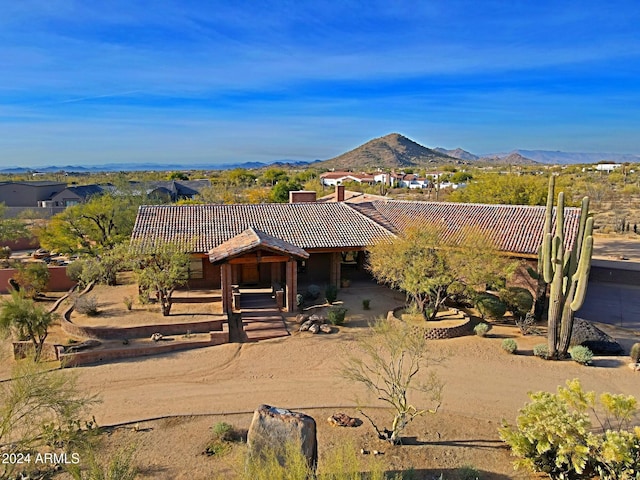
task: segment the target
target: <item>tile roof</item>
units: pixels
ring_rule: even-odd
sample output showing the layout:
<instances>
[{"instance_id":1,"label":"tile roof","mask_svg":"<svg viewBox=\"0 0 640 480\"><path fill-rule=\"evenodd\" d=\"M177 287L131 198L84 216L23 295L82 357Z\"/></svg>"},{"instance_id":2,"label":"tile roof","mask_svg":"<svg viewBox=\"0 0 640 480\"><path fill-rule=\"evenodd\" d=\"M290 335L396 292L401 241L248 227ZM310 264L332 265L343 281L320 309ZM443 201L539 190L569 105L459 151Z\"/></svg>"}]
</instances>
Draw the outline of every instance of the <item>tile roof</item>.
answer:
<instances>
[{"instance_id":1,"label":"tile roof","mask_svg":"<svg viewBox=\"0 0 640 480\"><path fill-rule=\"evenodd\" d=\"M355 247L365 247L381 239L392 237L392 233L375 222L342 203L295 203L291 204L246 204L170 205L140 206L132 235L132 241L141 243L141 247L163 241L179 241L194 252L205 253L251 227L303 249L316 248Z\"/></svg>"},{"instance_id":2,"label":"tile roof","mask_svg":"<svg viewBox=\"0 0 640 480\"><path fill-rule=\"evenodd\" d=\"M305 259L310 255L304 250L296 246L251 227L241 233L215 247L209 251L209 258L212 263L225 259L237 256L255 249L261 248L285 255L289 255Z\"/></svg>"},{"instance_id":3,"label":"tile roof","mask_svg":"<svg viewBox=\"0 0 640 480\"><path fill-rule=\"evenodd\" d=\"M390 238L410 226L436 224L445 225L448 233L453 236L464 226L475 225L488 232L500 250L520 255L536 255L541 242L545 215L545 206L491 205L438 202L421 202L388 200L353 204L342 202L277 204L183 205L142 206L139 210L131 241L140 241L142 245L152 245L159 241L179 241L194 252L206 253L251 228L303 249L365 247L385 238ZM579 208L567 208L565 212L565 234L570 247L578 230Z\"/></svg>"},{"instance_id":4,"label":"tile roof","mask_svg":"<svg viewBox=\"0 0 640 480\"><path fill-rule=\"evenodd\" d=\"M465 226L474 225L487 232L500 250L511 253L536 255L541 242L545 217L545 206L505 205L493 205L438 202L398 201L390 200L366 203L352 204L350 206L378 223L385 228L396 233L416 224L439 224L445 226L445 237L453 235ZM570 249L578 231L580 208L565 208L565 236Z\"/></svg>"}]
</instances>

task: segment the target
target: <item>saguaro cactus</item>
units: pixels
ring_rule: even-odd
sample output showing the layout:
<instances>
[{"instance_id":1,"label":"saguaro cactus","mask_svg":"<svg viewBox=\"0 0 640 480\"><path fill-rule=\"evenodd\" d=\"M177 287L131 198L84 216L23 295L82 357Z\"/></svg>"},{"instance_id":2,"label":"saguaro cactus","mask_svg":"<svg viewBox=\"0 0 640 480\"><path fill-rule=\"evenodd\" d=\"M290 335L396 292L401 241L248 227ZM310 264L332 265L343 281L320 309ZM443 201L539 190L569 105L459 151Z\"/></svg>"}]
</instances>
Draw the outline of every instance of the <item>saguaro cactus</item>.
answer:
<instances>
[{"instance_id":1,"label":"saguaro cactus","mask_svg":"<svg viewBox=\"0 0 640 480\"><path fill-rule=\"evenodd\" d=\"M566 357L571 338L575 312L582 307L586 293L593 246L593 218L589 217L589 197L583 197L580 215L579 229L571 250L567 250L564 235L564 192L559 192L556 210L556 230L552 234L553 204L555 185L555 177L551 175L547 200L543 242L540 250L539 261L542 262L544 279L550 286L548 318L548 346L550 358L558 359Z\"/></svg>"}]
</instances>

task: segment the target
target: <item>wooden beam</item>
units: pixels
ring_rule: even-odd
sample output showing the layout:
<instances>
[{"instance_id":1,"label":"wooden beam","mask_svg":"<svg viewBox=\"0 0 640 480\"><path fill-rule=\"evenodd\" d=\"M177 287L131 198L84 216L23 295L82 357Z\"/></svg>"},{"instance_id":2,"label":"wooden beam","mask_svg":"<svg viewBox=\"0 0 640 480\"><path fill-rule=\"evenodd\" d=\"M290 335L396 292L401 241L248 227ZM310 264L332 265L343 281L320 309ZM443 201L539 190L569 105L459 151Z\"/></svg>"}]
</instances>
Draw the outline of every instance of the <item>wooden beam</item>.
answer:
<instances>
[{"instance_id":1,"label":"wooden beam","mask_svg":"<svg viewBox=\"0 0 640 480\"><path fill-rule=\"evenodd\" d=\"M239 257L231 259L226 263L233 264L253 264L264 263L285 262L289 260L289 257L283 256L262 256L260 257Z\"/></svg>"}]
</instances>

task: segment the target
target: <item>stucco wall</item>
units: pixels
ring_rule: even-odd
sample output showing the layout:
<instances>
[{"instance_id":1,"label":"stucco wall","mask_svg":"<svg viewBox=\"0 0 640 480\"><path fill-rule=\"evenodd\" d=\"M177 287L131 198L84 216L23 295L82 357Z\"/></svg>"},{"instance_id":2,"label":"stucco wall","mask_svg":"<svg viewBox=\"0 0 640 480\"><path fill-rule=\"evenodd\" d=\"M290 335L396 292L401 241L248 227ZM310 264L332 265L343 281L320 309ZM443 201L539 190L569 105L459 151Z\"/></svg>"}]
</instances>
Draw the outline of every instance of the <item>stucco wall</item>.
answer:
<instances>
[{"instance_id":1,"label":"stucco wall","mask_svg":"<svg viewBox=\"0 0 640 480\"><path fill-rule=\"evenodd\" d=\"M50 276L47 291L57 292L66 291L73 287L76 283L67 277L66 272L66 266L48 266ZM9 290L9 279L13 277L17 271L16 269L0 269L0 293L7 293Z\"/></svg>"}]
</instances>

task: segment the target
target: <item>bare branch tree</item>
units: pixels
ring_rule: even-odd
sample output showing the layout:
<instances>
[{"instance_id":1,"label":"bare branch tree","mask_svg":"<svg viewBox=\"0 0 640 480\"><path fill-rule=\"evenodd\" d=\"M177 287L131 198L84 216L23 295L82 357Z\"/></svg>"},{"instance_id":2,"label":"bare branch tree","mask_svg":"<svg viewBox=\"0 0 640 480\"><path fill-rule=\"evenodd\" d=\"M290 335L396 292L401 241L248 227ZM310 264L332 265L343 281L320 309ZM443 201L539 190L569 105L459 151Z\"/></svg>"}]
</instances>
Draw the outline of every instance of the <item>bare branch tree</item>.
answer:
<instances>
[{"instance_id":1,"label":"bare branch tree","mask_svg":"<svg viewBox=\"0 0 640 480\"><path fill-rule=\"evenodd\" d=\"M401 443L400 435L409 423L419 416L437 412L441 402L442 383L433 372L427 372L427 376L419 374L431 365L440 363L442 359L429 354L426 337L418 330L413 330L402 323L379 319L370 326L371 334L359 339L353 352L348 354L342 372L346 379L362 384L381 401L387 404L393 412L391 428L380 429L369 416L361 412L372 424L380 438L394 444ZM418 408L409 401L410 391L426 393L433 404L433 408Z\"/></svg>"}]
</instances>

